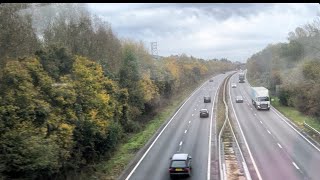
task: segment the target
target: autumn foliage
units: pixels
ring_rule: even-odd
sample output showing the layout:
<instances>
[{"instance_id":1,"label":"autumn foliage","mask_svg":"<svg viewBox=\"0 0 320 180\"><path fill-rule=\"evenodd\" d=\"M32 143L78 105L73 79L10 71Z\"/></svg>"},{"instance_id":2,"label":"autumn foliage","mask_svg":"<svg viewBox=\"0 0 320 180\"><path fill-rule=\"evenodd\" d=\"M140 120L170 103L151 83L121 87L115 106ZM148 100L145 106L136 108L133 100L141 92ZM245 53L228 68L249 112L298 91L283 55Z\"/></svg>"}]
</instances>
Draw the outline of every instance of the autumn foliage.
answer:
<instances>
[{"instance_id":1,"label":"autumn foliage","mask_svg":"<svg viewBox=\"0 0 320 180\"><path fill-rule=\"evenodd\" d=\"M96 162L110 157L120 142L126 140L128 134L138 132L159 107L166 105L167 100L187 88L192 84L197 84L201 81L215 74L236 68L234 64L229 61L211 60L205 60L189 57L185 55L165 57L161 59L153 59L142 43L118 39L113 33L110 26L99 19L92 18L84 13L80 16L81 13L74 15L75 19L67 19L71 16L59 16L43 29L43 39L40 40L31 24L33 19L17 13L21 9L27 8L29 4L0 4L0 16L12 19L0 18L0 26L0 37L8 42L0 42L0 56L0 168L1 178L20 178L39 179L60 178L70 171L77 171ZM25 29L24 31L14 32L8 29L12 20ZM22 38L26 38L21 45Z\"/></svg>"}]
</instances>

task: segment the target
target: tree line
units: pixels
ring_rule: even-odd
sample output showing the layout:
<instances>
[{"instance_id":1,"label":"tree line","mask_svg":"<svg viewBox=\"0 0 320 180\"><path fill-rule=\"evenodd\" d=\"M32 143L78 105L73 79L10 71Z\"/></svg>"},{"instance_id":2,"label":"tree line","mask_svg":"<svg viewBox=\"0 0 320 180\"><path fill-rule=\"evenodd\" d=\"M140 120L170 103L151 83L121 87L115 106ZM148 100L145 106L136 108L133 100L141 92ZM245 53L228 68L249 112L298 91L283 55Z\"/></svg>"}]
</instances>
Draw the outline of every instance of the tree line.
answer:
<instances>
[{"instance_id":1,"label":"tree line","mask_svg":"<svg viewBox=\"0 0 320 180\"><path fill-rule=\"evenodd\" d=\"M143 126L157 111L161 107L166 105L170 99L184 89L205 79L215 74L235 69L235 64L226 59L205 60L184 55L172 56L154 60L143 43L117 37L108 23L90 13L83 5L75 4L42 4L38 5L27 3L11 4L1 3L0 8L0 138L0 168L1 178L15 178L48 179L60 174L66 174L70 171L76 171L91 164L110 157L115 150L118 144L126 139L128 134L139 132Z\"/></svg>"},{"instance_id":2,"label":"tree line","mask_svg":"<svg viewBox=\"0 0 320 180\"><path fill-rule=\"evenodd\" d=\"M281 104L287 106L294 107L303 113L314 117L320 121L320 58L320 19L316 18L313 22L297 28L288 34L288 43L280 43L266 46L266 48L250 57L247 62L248 76L255 84L267 87L271 90L273 94L278 96Z\"/></svg>"}]
</instances>

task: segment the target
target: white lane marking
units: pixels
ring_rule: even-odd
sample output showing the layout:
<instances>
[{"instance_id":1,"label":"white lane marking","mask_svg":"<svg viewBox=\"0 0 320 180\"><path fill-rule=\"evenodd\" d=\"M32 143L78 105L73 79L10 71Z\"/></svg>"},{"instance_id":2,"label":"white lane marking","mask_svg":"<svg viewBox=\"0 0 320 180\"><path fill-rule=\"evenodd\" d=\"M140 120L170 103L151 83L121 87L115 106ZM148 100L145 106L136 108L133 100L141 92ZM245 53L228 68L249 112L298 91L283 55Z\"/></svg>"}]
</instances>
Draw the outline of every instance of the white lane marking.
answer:
<instances>
[{"instance_id":1,"label":"white lane marking","mask_svg":"<svg viewBox=\"0 0 320 180\"><path fill-rule=\"evenodd\" d=\"M254 110L252 108L249 109Z\"/></svg>"},{"instance_id":2,"label":"white lane marking","mask_svg":"<svg viewBox=\"0 0 320 180\"><path fill-rule=\"evenodd\" d=\"M236 119L238 125L242 136L244 140L244 142L248 150L250 158L252 159L252 162L254 166L254 170L255 169L259 180L262 180L262 178L256 164L251 152L251 151L248 144L243 132L243 131L240 124L236 113L234 108L233 103L231 103L232 109ZM229 97L230 101L232 101L231 96L231 91L229 87Z\"/></svg>"},{"instance_id":3,"label":"white lane marking","mask_svg":"<svg viewBox=\"0 0 320 180\"><path fill-rule=\"evenodd\" d=\"M195 108L195 110L196 110L196 109Z\"/></svg>"},{"instance_id":4,"label":"white lane marking","mask_svg":"<svg viewBox=\"0 0 320 180\"><path fill-rule=\"evenodd\" d=\"M181 141L179 145L180 146L184 143Z\"/></svg>"},{"instance_id":5,"label":"white lane marking","mask_svg":"<svg viewBox=\"0 0 320 180\"><path fill-rule=\"evenodd\" d=\"M292 163L295 167L295 168L299 170L300 168L294 163L296 162L292 162Z\"/></svg>"},{"instance_id":6,"label":"white lane marking","mask_svg":"<svg viewBox=\"0 0 320 180\"><path fill-rule=\"evenodd\" d=\"M262 123L264 122L260 121L261 124L264 124Z\"/></svg>"},{"instance_id":7,"label":"white lane marking","mask_svg":"<svg viewBox=\"0 0 320 180\"><path fill-rule=\"evenodd\" d=\"M191 121L188 122L191 123Z\"/></svg>"},{"instance_id":8,"label":"white lane marking","mask_svg":"<svg viewBox=\"0 0 320 180\"><path fill-rule=\"evenodd\" d=\"M186 129L184 133L187 133L187 131Z\"/></svg>"},{"instance_id":9,"label":"white lane marking","mask_svg":"<svg viewBox=\"0 0 320 180\"><path fill-rule=\"evenodd\" d=\"M290 124L282 117L277 113L279 112L275 112L278 111L278 110L275 111L274 109L275 108L271 108L272 111L276 113L275 114L279 117L290 127L296 132L303 138L311 145L317 150L320 152L320 149L316 146L304 136L298 131Z\"/></svg>"},{"instance_id":10,"label":"white lane marking","mask_svg":"<svg viewBox=\"0 0 320 180\"><path fill-rule=\"evenodd\" d=\"M211 140L212 128L213 112L214 107L215 99L217 95L218 90L220 89L220 85L219 86L216 90L214 98L212 102L211 118L210 122L209 139L209 143L208 158L208 164L207 168L208 166L207 173L207 180L210 180L210 176L211 164ZM221 84L222 82L219 83Z\"/></svg>"},{"instance_id":11,"label":"white lane marking","mask_svg":"<svg viewBox=\"0 0 320 180\"><path fill-rule=\"evenodd\" d=\"M282 149L282 146L278 143L277 143L280 148Z\"/></svg>"},{"instance_id":12,"label":"white lane marking","mask_svg":"<svg viewBox=\"0 0 320 180\"><path fill-rule=\"evenodd\" d=\"M194 114L191 115L194 116Z\"/></svg>"},{"instance_id":13,"label":"white lane marking","mask_svg":"<svg viewBox=\"0 0 320 180\"><path fill-rule=\"evenodd\" d=\"M272 133L268 130L267 130L270 135Z\"/></svg>"},{"instance_id":14,"label":"white lane marking","mask_svg":"<svg viewBox=\"0 0 320 180\"><path fill-rule=\"evenodd\" d=\"M257 116L257 114L255 114L253 115Z\"/></svg>"},{"instance_id":15,"label":"white lane marking","mask_svg":"<svg viewBox=\"0 0 320 180\"><path fill-rule=\"evenodd\" d=\"M223 172L223 179L222 177L223 180L227 179L226 170L226 166L224 162L223 164L223 168L224 172L223 170L224 174Z\"/></svg>"},{"instance_id":16,"label":"white lane marking","mask_svg":"<svg viewBox=\"0 0 320 180\"><path fill-rule=\"evenodd\" d=\"M201 89L206 83L203 83L199 88L195 90L181 106L176 112L166 125L161 131L152 143L147 150L140 159L136 165L132 170L125 180L129 180L129 179L137 168L148 153L155 143L159 138L167 127L178 113L183 107L197 91Z\"/></svg>"}]
</instances>

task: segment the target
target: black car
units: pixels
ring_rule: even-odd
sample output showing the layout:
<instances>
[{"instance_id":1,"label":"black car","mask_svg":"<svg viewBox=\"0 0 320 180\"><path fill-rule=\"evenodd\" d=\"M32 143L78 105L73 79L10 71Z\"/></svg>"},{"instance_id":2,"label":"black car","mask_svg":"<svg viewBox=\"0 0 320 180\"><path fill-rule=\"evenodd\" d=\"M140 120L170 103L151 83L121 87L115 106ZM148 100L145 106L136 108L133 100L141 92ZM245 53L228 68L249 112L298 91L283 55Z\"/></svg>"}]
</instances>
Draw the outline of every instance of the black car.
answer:
<instances>
[{"instance_id":1,"label":"black car","mask_svg":"<svg viewBox=\"0 0 320 180\"><path fill-rule=\"evenodd\" d=\"M175 177L176 176L180 176L182 175L190 177L192 169L191 162L192 157L188 154L184 153L177 153L179 154L174 154L170 159L169 173L171 178Z\"/></svg>"},{"instance_id":2,"label":"black car","mask_svg":"<svg viewBox=\"0 0 320 180\"><path fill-rule=\"evenodd\" d=\"M211 97L210 96L206 96L205 98L204 96L204 103L210 103L211 101Z\"/></svg>"},{"instance_id":3,"label":"black car","mask_svg":"<svg viewBox=\"0 0 320 180\"><path fill-rule=\"evenodd\" d=\"M209 82L213 82L213 79L210 79Z\"/></svg>"},{"instance_id":4,"label":"black car","mask_svg":"<svg viewBox=\"0 0 320 180\"><path fill-rule=\"evenodd\" d=\"M209 117L209 113L207 109L201 109L200 112L200 118L205 117Z\"/></svg>"}]
</instances>

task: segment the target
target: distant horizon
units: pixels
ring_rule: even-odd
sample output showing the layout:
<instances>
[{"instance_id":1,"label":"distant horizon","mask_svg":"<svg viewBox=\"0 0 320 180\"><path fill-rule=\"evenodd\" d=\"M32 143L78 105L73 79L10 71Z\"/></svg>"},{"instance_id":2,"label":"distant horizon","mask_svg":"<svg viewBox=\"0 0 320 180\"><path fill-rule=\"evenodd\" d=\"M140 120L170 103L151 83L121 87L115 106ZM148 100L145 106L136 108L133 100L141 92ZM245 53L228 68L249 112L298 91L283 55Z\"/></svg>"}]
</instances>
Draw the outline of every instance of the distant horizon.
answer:
<instances>
[{"instance_id":1,"label":"distant horizon","mask_svg":"<svg viewBox=\"0 0 320 180\"><path fill-rule=\"evenodd\" d=\"M150 53L150 42L156 41L158 45L158 55L165 57L176 54L184 54L207 60L217 58L217 59L226 58L232 61L238 61L244 63L254 54L262 50L270 44L284 43L288 42L287 38L289 32L294 31L298 27L303 26L308 23L312 23L318 16L319 12L319 3L301 3L270 3L266 4L258 3L227 3L229 4L220 3L216 4L212 3L177 3L117 3L100 3L96 4L92 3L87 3L90 12L96 15L111 24L112 29L119 38L129 38L136 41L142 41Z\"/></svg>"}]
</instances>

